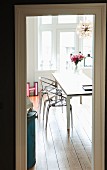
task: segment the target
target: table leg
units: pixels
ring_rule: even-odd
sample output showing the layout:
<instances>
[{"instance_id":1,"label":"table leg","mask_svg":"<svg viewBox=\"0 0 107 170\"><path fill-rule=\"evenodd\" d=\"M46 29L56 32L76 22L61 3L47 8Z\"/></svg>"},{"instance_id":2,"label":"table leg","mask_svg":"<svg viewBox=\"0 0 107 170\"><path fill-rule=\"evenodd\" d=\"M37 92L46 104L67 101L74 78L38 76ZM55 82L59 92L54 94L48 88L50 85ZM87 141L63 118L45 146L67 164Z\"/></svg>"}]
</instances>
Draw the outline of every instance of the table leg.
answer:
<instances>
[{"instance_id":1,"label":"table leg","mask_svg":"<svg viewBox=\"0 0 107 170\"><path fill-rule=\"evenodd\" d=\"M80 96L80 104L82 104L82 96Z\"/></svg>"},{"instance_id":2,"label":"table leg","mask_svg":"<svg viewBox=\"0 0 107 170\"><path fill-rule=\"evenodd\" d=\"M67 105L66 110L67 112L66 111L67 115L67 131L70 131L70 96L67 96Z\"/></svg>"}]
</instances>

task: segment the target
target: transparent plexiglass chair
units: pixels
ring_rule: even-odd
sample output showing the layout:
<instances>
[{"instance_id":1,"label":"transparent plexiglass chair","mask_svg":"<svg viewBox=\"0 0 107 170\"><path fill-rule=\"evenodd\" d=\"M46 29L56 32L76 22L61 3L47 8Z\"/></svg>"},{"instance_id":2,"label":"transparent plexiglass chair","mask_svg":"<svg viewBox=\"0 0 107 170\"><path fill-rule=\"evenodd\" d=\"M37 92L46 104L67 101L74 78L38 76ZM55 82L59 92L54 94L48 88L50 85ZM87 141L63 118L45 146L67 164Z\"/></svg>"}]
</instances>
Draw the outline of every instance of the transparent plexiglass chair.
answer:
<instances>
[{"instance_id":1,"label":"transparent plexiglass chair","mask_svg":"<svg viewBox=\"0 0 107 170\"><path fill-rule=\"evenodd\" d=\"M67 99L65 94L63 94L62 90L57 88L57 87L53 90L55 91L47 91L46 96L47 94L47 98L44 102L43 117L44 117L46 105L48 102L46 113L46 124L45 128L47 129L48 117L50 108L53 107L62 107L62 113L63 111L63 106L67 106L67 104L66 99ZM70 109L71 117L71 121L72 131L73 129L73 120L72 111L72 107L70 103ZM50 98L50 94L53 94L52 98L51 96Z\"/></svg>"},{"instance_id":2,"label":"transparent plexiglass chair","mask_svg":"<svg viewBox=\"0 0 107 170\"><path fill-rule=\"evenodd\" d=\"M45 95L49 92L54 90L56 87L56 82L53 80L49 78L45 77L41 76L43 77L39 77L40 85L41 85L41 89L39 93L39 113L41 113L41 111L43 96ZM53 97L52 94L51 97Z\"/></svg>"}]
</instances>

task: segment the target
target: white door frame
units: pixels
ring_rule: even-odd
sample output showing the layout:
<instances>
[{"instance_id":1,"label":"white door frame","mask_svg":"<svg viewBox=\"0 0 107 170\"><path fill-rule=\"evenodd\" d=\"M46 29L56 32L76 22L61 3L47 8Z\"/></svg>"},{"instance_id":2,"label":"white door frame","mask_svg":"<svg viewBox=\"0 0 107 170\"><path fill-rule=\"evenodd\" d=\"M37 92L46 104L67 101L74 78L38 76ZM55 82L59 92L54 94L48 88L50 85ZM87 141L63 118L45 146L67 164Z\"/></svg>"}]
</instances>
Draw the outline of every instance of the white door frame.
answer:
<instances>
[{"instance_id":1,"label":"white door frame","mask_svg":"<svg viewBox=\"0 0 107 170\"><path fill-rule=\"evenodd\" d=\"M92 133L92 156L93 154L92 161L92 170L104 170L105 148L104 144L105 140L105 58L106 52L105 54L106 48L106 5L107 4L102 3L91 4L69 4L35 5L16 5L15 8L15 88L15 92L16 100L15 98L16 108L15 112L16 120L16 170L27 170L27 125L26 102L26 72L27 74L26 67L26 16L33 16L46 15L53 14L51 15L68 14L79 14L77 15L86 14L92 14L96 16L95 27L95 38L94 47L95 45L94 52L95 50L94 74L93 85L94 83L93 98L93 113L92 124L93 128Z\"/></svg>"}]
</instances>

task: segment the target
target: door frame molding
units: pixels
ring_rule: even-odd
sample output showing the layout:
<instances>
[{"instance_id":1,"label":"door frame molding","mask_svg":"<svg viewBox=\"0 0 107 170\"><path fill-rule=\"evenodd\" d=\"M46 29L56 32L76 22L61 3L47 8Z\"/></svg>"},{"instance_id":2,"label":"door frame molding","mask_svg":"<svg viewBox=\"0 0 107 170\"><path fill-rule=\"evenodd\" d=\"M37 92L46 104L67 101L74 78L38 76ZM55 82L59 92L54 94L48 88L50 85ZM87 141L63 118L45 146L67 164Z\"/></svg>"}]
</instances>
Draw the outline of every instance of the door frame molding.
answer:
<instances>
[{"instance_id":1,"label":"door frame molding","mask_svg":"<svg viewBox=\"0 0 107 170\"><path fill-rule=\"evenodd\" d=\"M93 107L92 125L93 126L92 131L92 170L104 170L105 161L104 163L105 155L105 144L104 146L105 140L105 69L106 47L106 3L95 3L90 4L59 4L37 5L15 5L15 104L16 130L15 128L16 136L16 170L27 170L27 125L26 102L26 61L26 16L35 16L46 15L53 14L51 15L72 14L79 14L77 15L86 14L92 14L96 16L95 25L95 41L94 43L95 59L93 71L94 73L93 82L94 86L93 91L93 104L92 102Z\"/></svg>"}]
</instances>

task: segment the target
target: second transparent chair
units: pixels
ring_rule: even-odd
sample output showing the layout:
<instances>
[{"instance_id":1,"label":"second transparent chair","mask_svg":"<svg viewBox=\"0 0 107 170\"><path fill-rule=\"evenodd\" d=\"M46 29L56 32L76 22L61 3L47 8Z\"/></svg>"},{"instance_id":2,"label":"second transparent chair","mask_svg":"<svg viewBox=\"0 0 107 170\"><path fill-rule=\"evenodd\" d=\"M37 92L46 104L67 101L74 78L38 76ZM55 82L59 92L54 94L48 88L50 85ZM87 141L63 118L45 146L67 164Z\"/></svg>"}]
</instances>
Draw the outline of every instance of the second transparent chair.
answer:
<instances>
[{"instance_id":1,"label":"second transparent chair","mask_svg":"<svg viewBox=\"0 0 107 170\"><path fill-rule=\"evenodd\" d=\"M48 92L53 91L56 87L56 82L53 80L49 78L45 77L41 76L43 77L39 77L40 85L41 85L41 89L39 95L39 113L41 113L42 102L43 96L47 94Z\"/></svg>"}]
</instances>

